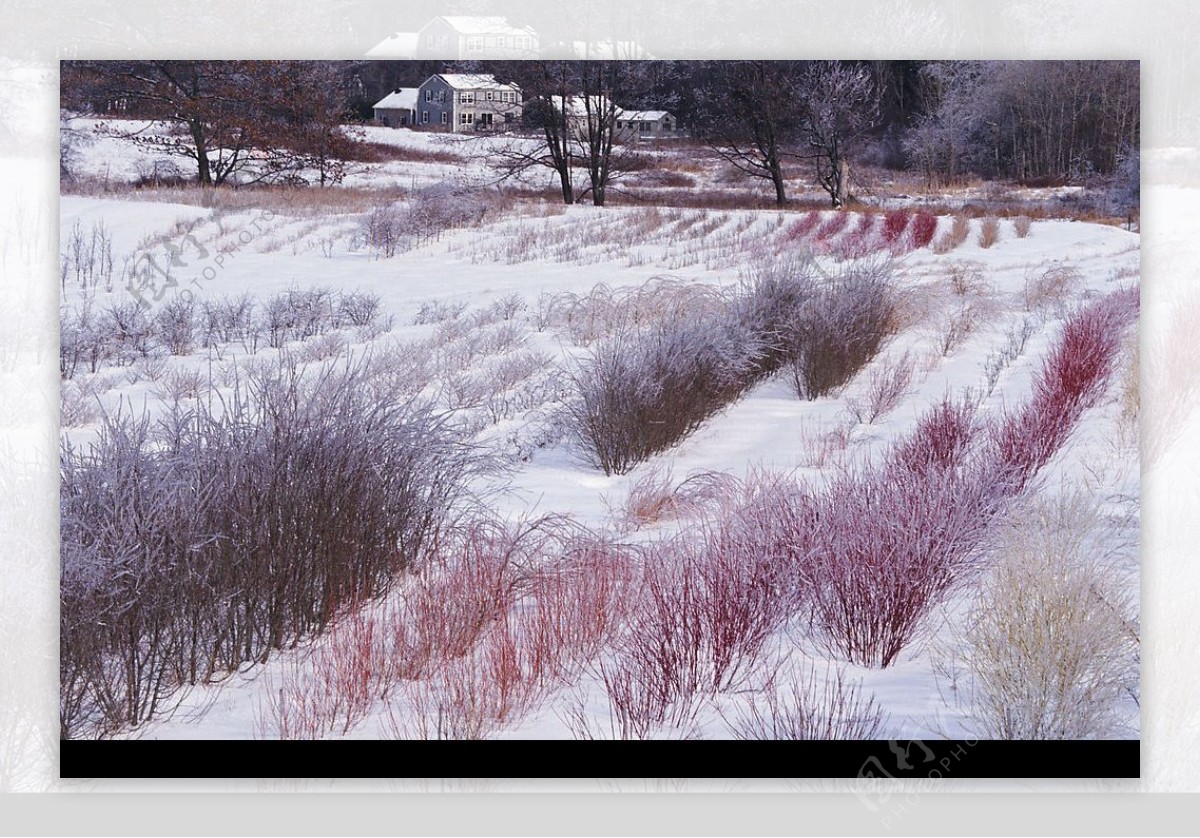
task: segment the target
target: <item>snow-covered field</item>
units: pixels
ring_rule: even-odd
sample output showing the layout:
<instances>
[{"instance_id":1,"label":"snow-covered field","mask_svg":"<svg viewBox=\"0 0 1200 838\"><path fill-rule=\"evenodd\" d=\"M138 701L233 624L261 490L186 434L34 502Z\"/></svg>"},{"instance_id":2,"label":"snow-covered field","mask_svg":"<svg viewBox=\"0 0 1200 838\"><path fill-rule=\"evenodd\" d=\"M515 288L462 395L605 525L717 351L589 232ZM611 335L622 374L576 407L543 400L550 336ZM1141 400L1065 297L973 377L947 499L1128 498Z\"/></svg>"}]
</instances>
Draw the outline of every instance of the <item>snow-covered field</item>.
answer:
<instances>
[{"instance_id":1,"label":"snow-covered field","mask_svg":"<svg viewBox=\"0 0 1200 838\"><path fill-rule=\"evenodd\" d=\"M332 203L300 210L240 203L233 209L140 200L119 191L102 197L64 195L61 200L63 335L80 341L63 382L63 441L84 448L101 436L102 415L145 412L152 417L228 398L258 371L286 362L311 371L357 359L377 378L401 369L467 439L503 464L503 473L476 477L472 487L509 523L550 516L562 526L579 527L630 567L582 566L629 600L644 598L645 562L676 554L661 544L716 527L722 516L775 479L819 493L841 469L878 467L945 400L975 405L978 422L999 424L1029 401L1067 325L1085 306L1138 283L1140 235L1113 226L1064 220L997 220L995 243L985 241L986 219L961 219L956 242L953 217L941 216L926 243L912 241L917 217L888 245L885 215L856 215L832 233L834 212L563 206L528 201L492 211L490 192L439 198L480 210L435 227ZM773 620L735 676L674 699L664 717L641 723L618 694L638 607L606 601L612 625L573 651L569 664L531 676L526 651L551 598L537 562L562 570L564 540L548 537L523 558L512 589L461 656L431 658L417 674L378 670L414 609L462 566L402 576L385 597L335 619L328 630L236 673L175 693L162 704L178 710L120 735L167 738L495 736L516 738L707 737L753 736L804 711L830 716L829 734L908 739L989 735L1005 687L980 675L980 666L1003 670L1010 681L1032 678L1026 658L987 646L1006 619L1047 642L1045 655L1063 651L1046 636L1085 625L1037 596L1037 586L1089 572L1102 575L1073 609L1098 599L1131 641L1103 647L1075 674L1103 685L1058 697L1097 702L1091 709L1030 711L1076 719L1070 736L1137 737L1137 554L1139 502L1135 324L1120 336L1113 368L1063 444L1019 496L1008 499L973 547L971 565L923 613L910 640L885 667L849 661L814 632L806 612ZM845 384L813 400L800 398L787 369L766 376L674 445L618 475L596 469L566 428L563 410L594 351L624 325L683 321L751 287L755 278L806 259L828 277L866 264L891 276L898 308L881 350ZM460 166L398 163L349 176L346 185L418 187L463 174ZM154 334L90 356L87 342L139 307ZM127 180L144 168L127 146L106 138L86 149L91 169L106 158L109 174ZM307 329L271 321L273 307L304 304L330 313ZM205 315L244 297L243 320L228 329ZM188 334L167 345L165 310L186 319ZM421 135L373 129L374 143ZM380 238L378 227L396 223L399 239ZM1071 566L1048 567L1061 552Z\"/></svg>"}]
</instances>

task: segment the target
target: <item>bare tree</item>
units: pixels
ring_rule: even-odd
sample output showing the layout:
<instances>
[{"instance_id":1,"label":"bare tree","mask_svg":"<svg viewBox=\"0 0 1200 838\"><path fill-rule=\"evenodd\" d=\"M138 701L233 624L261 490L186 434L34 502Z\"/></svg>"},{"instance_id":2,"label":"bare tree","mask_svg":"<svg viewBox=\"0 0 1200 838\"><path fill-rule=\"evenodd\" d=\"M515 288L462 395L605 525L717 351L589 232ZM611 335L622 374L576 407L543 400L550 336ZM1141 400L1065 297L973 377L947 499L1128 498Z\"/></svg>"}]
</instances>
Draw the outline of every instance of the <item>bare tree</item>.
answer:
<instances>
[{"instance_id":1,"label":"bare tree","mask_svg":"<svg viewBox=\"0 0 1200 838\"><path fill-rule=\"evenodd\" d=\"M557 177L565 204L571 204L588 195L595 206L604 206L612 183L637 164L638 157L624 144L619 123L623 111L618 102L620 97L636 97L647 72L640 62L616 61L550 61L546 62L514 62L503 69L522 87L524 101L523 122L540 135L536 143L518 139L503 143L489 142L487 153L502 179L515 176L538 166L549 168ZM580 193L575 190L574 175L578 170L586 175L588 184Z\"/></svg>"},{"instance_id":2,"label":"bare tree","mask_svg":"<svg viewBox=\"0 0 1200 838\"><path fill-rule=\"evenodd\" d=\"M501 143L491 142L486 153L502 179L518 176L534 168L543 167L549 169L557 179L564 203L570 205L576 202L573 179L574 157L571 150L572 136L566 110L554 104L568 100L574 85L570 62L549 61L509 62L498 68L501 75L521 86L524 103L522 117L524 124L539 135L536 142L518 138Z\"/></svg>"},{"instance_id":3,"label":"bare tree","mask_svg":"<svg viewBox=\"0 0 1200 838\"><path fill-rule=\"evenodd\" d=\"M162 153L188 158L195 162L198 183L203 186L219 185L245 165L247 156L254 143L255 123L251 106L255 86L251 80L262 63L242 61L150 61L146 62L90 62L82 69L90 78L89 93L108 103L118 103L128 116L145 116L150 122L139 131L113 130L143 146Z\"/></svg>"},{"instance_id":4,"label":"bare tree","mask_svg":"<svg viewBox=\"0 0 1200 838\"><path fill-rule=\"evenodd\" d=\"M833 208L843 207L849 195L848 145L876 124L879 115L878 102L868 67L840 61L819 61L810 63L804 73L799 87L802 116L800 133L806 150L801 154L815 163L817 182L829 194Z\"/></svg>"},{"instance_id":5,"label":"bare tree","mask_svg":"<svg viewBox=\"0 0 1200 838\"><path fill-rule=\"evenodd\" d=\"M108 130L153 151L194 161L198 184L217 187L236 175L247 174L259 180L294 176L299 169L314 167L322 184L338 180L338 162L348 154L349 138L340 130L347 97L337 64L329 62L231 61L178 61L109 62L97 61L64 63L64 105L80 111L144 118L147 123L136 129L113 127Z\"/></svg>"},{"instance_id":6,"label":"bare tree","mask_svg":"<svg viewBox=\"0 0 1200 838\"><path fill-rule=\"evenodd\" d=\"M270 156L277 170L296 179L304 168L315 170L317 181L322 187L340 182L346 174L346 160L354 155L355 137L345 131L344 124L348 116L349 91L345 75L335 61L285 61L271 63L266 80L269 94L259 101L264 121L259 130L276 147Z\"/></svg>"},{"instance_id":7,"label":"bare tree","mask_svg":"<svg viewBox=\"0 0 1200 838\"><path fill-rule=\"evenodd\" d=\"M697 86L696 130L713 151L740 171L751 176L769 180L774 188L776 205L783 206L787 201L783 161L801 131L801 111L798 105L799 83L803 70L799 62L762 61L704 62L693 79Z\"/></svg>"}]
</instances>

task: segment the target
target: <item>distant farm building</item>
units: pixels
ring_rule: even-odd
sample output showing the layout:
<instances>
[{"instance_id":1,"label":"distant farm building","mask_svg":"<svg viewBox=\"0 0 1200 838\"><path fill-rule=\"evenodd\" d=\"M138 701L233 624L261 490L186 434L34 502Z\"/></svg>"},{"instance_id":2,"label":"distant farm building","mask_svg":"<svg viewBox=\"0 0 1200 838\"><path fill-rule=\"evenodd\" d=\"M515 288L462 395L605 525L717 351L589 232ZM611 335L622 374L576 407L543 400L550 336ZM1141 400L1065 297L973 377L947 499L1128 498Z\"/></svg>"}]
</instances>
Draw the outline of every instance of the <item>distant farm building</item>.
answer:
<instances>
[{"instance_id":1,"label":"distant farm building","mask_svg":"<svg viewBox=\"0 0 1200 838\"><path fill-rule=\"evenodd\" d=\"M607 97L599 96L586 97L574 96L565 100L561 97L552 97L552 102L556 110L565 113L569 124L577 135L585 135L589 121L614 119L614 137L625 141L633 140L676 136L677 123L673 115L663 110L631 111L615 105Z\"/></svg>"},{"instance_id":2,"label":"distant farm building","mask_svg":"<svg viewBox=\"0 0 1200 838\"><path fill-rule=\"evenodd\" d=\"M417 116L417 103L419 95L419 88L397 88L374 105L374 117L379 124L389 127L410 127L416 124Z\"/></svg>"},{"instance_id":3,"label":"distant farm building","mask_svg":"<svg viewBox=\"0 0 1200 838\"><path fill-rule=\"evenodd\" d=\"M616 123L617 135L625 138L634 139L675 136L677 127L676 119L668 112L661 110L635 111L618 110Z\"/></svg>"},{"instance_id":4,"label":"distant farm building","mask_svg":"<svg viewBox=\"0 0 1200 838\"><path fill-rule=\"evenodd\" d=\"M457 133L498 130L505 130L518 126L522 113L522 91L516 84L498 82L494 76L481 74L439 74L431 77L419 87L416 106L418 127Z\"/></svg>"}]
</instances>

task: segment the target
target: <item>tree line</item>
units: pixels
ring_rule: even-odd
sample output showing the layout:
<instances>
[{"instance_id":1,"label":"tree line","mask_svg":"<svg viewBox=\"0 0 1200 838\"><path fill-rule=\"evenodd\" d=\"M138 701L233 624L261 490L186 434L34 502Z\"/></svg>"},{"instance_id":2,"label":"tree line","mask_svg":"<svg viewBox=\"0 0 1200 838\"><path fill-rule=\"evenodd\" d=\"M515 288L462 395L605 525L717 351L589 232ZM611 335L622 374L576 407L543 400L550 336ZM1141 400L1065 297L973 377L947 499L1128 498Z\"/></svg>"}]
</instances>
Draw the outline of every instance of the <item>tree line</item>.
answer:
<instances>
[{"instance_id":1,"label":"tree line","mask_svg":"<svg viewBox=\"0 0 1200 838\"><path fill-rule=\"evenodd\" d=\"M317 172L321 185L339 182L356 143L341 126L371 119L371 105L396 87L415 86L437 72L483 72L521 85L525 101L523 132L544 141L535 147L512 145L494 160L502 172L542 165L556 174L566 204L587 197L602 206L609 186L631 165L632 157L619 141L616 122L620 109L669 109L683 128L734 167L769 183L778 204L787 203L787 180L805 173L840 207L852 196L852 162L920 172L933 187L975 177L1056 183L1111 176L1136 155L1140 137L1139 66L1133 61L478 61L175 61L69 61L62 64L62 107L73 113L146 118L168 124L174 129L127 132L132 139L159 152L191 160L198 184L218 186L253 168L256 178L287 182L304 170ZM587 187L575 189L575 174L586 175Z\"/></svg>"}]
</instances>

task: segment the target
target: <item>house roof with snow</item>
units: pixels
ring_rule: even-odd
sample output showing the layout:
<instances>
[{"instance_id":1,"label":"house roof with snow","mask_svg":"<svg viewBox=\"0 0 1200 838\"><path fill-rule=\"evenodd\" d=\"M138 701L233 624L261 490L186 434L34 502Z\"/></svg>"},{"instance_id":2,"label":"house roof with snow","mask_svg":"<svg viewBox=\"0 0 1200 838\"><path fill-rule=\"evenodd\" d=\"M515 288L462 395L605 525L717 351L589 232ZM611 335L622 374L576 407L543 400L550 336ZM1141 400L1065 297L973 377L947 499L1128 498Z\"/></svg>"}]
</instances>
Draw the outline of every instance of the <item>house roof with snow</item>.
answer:
<instances>
[{"instance_id":1,"label":"house roof with snow","mask_svg":"<svg viewBox=\"0 0 1200 838\"><path fill-rule=\"evenodd\" d=\"M434 76L441 79L451 88L457 90L520 90L519 86L511 83L504 83L497 81L493 74L463 74L445 73Z\"/></svg>"},{"instance_id":2,"label":"house roof with snow","mask_svg":"<svg viewBox=\"0 0 1200 838\"><path fill-rule=\"evenodd\" d=\"M414 110L417 103L419 88L398 88L376 103L373 107L380 109L401 109Z\"/></svg>"},{"instance_id":3,"label":"house roof with snow","mask_svg":"<svg viewBox=\"0 0 1200 838\"><path fill-rule=\"evenodd\" d=\"M655 122L671 115L668 111L658 110L630 111L618 106L614 108L614 116L620 120ZM574 118L583 118L587 116L588 111L584 97L580 96L573 96L566 99L565 110L567 115ZM603 96L591 96L591 113L596 114L607 113L610 100ZM552 96L551 100L554 106L560 111L564 109L563 96Z\"/></svg>"},{"instance_id":4,"label":"house roof with snow","mask_svg":"<svg viewBox=\"0 0 1200 838\"><path fill-rule=\"evenodd\" d=\"M670 115L668 111L662 110L634 111L629 111L621 109L618 115L619 119L638 121L659 121Z\"/></svg>"},{"instance_id":5,"label":"house roof with snow","mask_svg":"<svg viewBox=\"0 0 1200 838\"><path fill-rule=\"evenodd\" d=\"M418 32L399 32L393 34L366 52L366 58L398 58L410 59L416 56L419 40Z\"/></svg>"},{"instance_id":6,"label":"house roof with snow","mask_svg":"<svg viewBox=\"0 0 1200 838\"><path fill-rule=\"evenodd\" d=\"M564 100L562 96L551 96L551 101L554 107L560 111L565 111L567 116L581 118L586 117L589 112L587 103L584 96L572 96L567 98L564 105ZM609 107L609 101L607 97L601 96L590 96L591 114L606 113ZM620 107L613 109L620 113Z\"/></svg>"},{"instance_id":7,"label":"house roof with snow","mask_svg":"<svg viewBox=\"0 0 1200 838\"><path fill-rule=\"evenodd\" d=\"M443 21L453 29L463 35L496 35L519 36L533 36L537 33L530 26L520 27L509 24L506 17L488 16L442 16L438 19Z\"/></svg>"}]
</instances>

